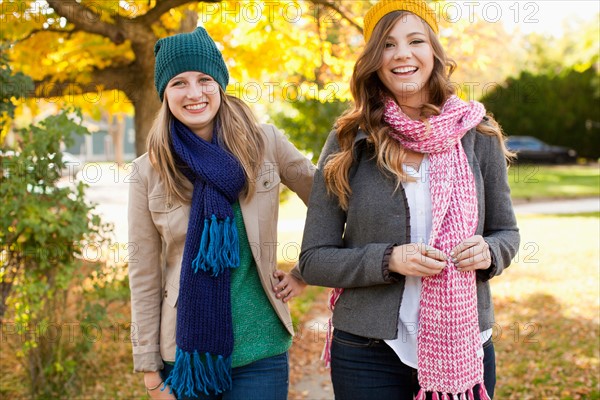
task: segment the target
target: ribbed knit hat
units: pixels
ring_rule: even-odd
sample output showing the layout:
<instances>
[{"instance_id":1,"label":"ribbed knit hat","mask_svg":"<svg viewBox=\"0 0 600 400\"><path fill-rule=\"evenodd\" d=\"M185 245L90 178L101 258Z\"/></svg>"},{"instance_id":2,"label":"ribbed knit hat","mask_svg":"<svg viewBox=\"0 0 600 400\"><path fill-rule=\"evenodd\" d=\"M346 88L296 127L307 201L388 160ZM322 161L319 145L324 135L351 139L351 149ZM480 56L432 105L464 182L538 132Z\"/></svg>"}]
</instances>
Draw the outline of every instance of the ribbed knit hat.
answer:
<instances>
[{"instance_id":1,"label":"ribbed knit hat","mask_svg":"<svg viewBox=\"0 0 600 400\"><path fill-rule=\"evenodd\" d=\"M412 13L424 20L432 29L437 35L439 32L435 12L430 8L424 0L381 0L369 9L364 18L364 25L363 34L366 42L368 42L375 27L380 20L386 15L395 11L407 11Z\"/></svg>"},{"instance_id":2,"label":"ribbed knit hat","mask_svg":"<svg viewBox=\"0 0 600 400\"><path fill-rule=\"evenodd\" d=\"M169 81L178 74L189 71L198 71L210 76L225 90L229 80L229 74L223 58L215 43L204 28L199 27L190 33L183 33L160 39L156 43L154 48L155 62L155 85L161 101L163 100L164 91Z\"/></svg>"}]
</instances>

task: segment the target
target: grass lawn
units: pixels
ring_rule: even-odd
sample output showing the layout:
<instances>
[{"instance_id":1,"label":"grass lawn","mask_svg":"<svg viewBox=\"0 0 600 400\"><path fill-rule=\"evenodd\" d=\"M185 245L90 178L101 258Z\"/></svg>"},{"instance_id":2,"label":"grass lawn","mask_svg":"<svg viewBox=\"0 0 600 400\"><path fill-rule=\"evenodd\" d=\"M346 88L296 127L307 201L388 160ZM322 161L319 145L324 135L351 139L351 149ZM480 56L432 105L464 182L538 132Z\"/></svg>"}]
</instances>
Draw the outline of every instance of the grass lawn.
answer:
<instances>
[{"instance_id":1,"label":"grass lawn","mask_svg":"<svg viewBox=\"0 0 600 400\"><path fill-rule=\"evenodd\" d=\"M553 198L566 198L591 197L600 195L600 168L597 164L590 166L581 166L577 165L569 166L548 166L521 164L517 164L510 167L509 172L509 182L513 199L520 200L535 200Z\"/></svg>"},{"instance_id":2,"label":"grass lawn","mask_svg":"<svg viewBox=\"0 0 600 400\"><path fill-rule=\"evenodd\" d=\"M588 216L562 217L520 217L519 221L522 237L520 250L513 264L500 276L491 281L496 314L495 341L498 374L497 399L600 399L599 380L600 370L599 366L600 264L599 246L600 240L600 220L597 213Z\"/></svg>"}]
</instances>

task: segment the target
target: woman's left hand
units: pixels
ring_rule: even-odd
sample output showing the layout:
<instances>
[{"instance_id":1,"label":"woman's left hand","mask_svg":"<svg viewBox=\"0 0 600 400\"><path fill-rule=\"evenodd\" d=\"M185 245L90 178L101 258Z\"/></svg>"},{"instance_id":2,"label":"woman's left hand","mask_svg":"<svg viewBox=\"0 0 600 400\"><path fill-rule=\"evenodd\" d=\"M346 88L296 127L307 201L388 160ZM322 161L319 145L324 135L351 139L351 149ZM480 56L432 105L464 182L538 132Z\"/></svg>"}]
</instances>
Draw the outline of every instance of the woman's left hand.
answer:
<instances>
[{"instance_id":1,"label":"woman's left hand","mask_svg":"<svg viewBox=\"0 0 600 400\"><path fill-rule=\"evenodd\" d=\"M490 267L491 263L491 254L489 249L489 245L485 241L482 236L476 235L463 241L452 250L450 254L452 261L459 271L465 272L480 269L486 269Z\"/></svg>"},{"instance_id":2,"label":"woman's left hand","mask_svg":"<svg viewBox=\"0 0 600 400\"><path fill-rule=\"evenodd\" d=\"M279 283L272 288L276 294L276 298L281 299L284 303L301 294L306 286L306 283L297 279L291 274L280 270L276 270L273 274L274 277L279 280Z\"/></svg>"}]
</instances>

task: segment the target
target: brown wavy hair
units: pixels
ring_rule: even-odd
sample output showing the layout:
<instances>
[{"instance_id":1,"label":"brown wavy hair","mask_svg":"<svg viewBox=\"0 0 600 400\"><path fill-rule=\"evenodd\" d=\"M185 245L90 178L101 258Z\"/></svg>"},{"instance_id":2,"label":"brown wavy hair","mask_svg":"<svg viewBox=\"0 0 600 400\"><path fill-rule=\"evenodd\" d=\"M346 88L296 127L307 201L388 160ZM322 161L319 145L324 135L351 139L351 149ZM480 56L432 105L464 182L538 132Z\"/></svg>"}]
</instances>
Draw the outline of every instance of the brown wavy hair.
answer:
<instances>
[{"instance_id":1,"label":"brown wavy hair","mask_svg":"<svg viewBox=\"0 0 600 400\"><path fill-rule=\"evenodd\" d=\"M363 129L367 134L367 142L373 146L378 168L396 177L397 188L410 179L403 171L402 165L406 157L406 151L399 143L388 135L389 126L384 123L384 105L382 99L382 94L394 97L380 80L377 73L383 62L383 54L387 38L397 21L409 13L405 11L395 11L384 16L375 27L370 41L366 45L356 62L350 84L351 93L354 101L351 107L337 119L335 126L337 138L340 146L339 152L332 154L325 162L323 172L328 192L337 196L341 207L346 210L351 190L348 173L353 161L354 141L359 128ZM449 79L457 64L447 56L437 36L427 24L421 20L426 30L434 56L434 65L428 84L429 102L423 105L420 111L423 120L430 116L440 114L440 109L447 99L456 92ZM484 134L497 137L507 159L513 155L505 148L502 130L496 121L489 114L487 119L477 126L477 130Z\"/></svg>"},{"instance_id":2,"label":"brown wavy hair","mask_svg":"<svg viewBox=\"0 0 600 400\"><path fill-rule=\"evenodd\" d=\"M225 149L231 153L240 161L246 176L246 185L242 194L250 197L254 192L254 187L263 158L265 146L262 130L250 108L242 100L227 94L220 88L221 96L221 103L215 119L218 129L218 139ZM191 192L186 187L187 178L183 175L177 166L171 145L170 125L173 118L168 106L168 100L166 96L149 132L147 146L150 161L159 174L165 186L168 197L172 197L186 203L191 201Z\"/></svg>"}]
</instances>

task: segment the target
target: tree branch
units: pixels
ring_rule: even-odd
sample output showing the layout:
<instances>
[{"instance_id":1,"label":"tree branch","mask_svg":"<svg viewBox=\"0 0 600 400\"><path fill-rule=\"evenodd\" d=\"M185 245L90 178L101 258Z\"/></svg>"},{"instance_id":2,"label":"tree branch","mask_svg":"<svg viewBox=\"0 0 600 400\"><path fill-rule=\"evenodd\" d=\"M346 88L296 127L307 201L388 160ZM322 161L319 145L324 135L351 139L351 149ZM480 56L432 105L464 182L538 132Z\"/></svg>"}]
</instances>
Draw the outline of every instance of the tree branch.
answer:
<instances>
[{"instance_id":1,"label":"tree branch","mask_svg":"<svg viewBox=\"0 0 600 400\"><path fill-rule=\"evenodd\" d=\"M163 14L167 12L171 9L190 3L196 3L200 2L211 3L216 3L222 0L205 0L201 1L195 0L157 0L156 5L145 14L134 18L133 20L142 24L148 26L152 24L157 21Z\"/></svg>"},{"instance_id":2,"label":"tree branch","mask_svg":"<svg viewBox=\"0 0 600 400\"><path fill-rule=\"evenodd\" d=\"M87 93L97 93L103 90L120 90L126 93L136 90L136 86L127 75L131 73L131 66L129 65L114 67L109 67L101 69L94 69L91 73L91 80L87 83L79 82L75 79L56 82L52 76L47 76L40 80L34 81L34 92L29 96L37 98L47 98L65 96L74 96Z\"/></svg>"},{"instance_id":3,"label":"tree branch","mask_svg":"<svg viewBox=\"0 0 600 400\"><path fill-rule=\"evenodd\" d=\"M33 36L39 33L53 32L56 33L66 34L67 37L69 37L74 33L78 31L76 29L72 30L68 30L58 29L49 28L47 29L35 29L31 31L25 36L14 41L15 44L23 42L29 39Z\"/></svg>"},{"instance_id":4,"label":"tree branch","mask_svg":"<svg viewBox=\"0 0 600 400\"><path fill-rule=\"evenodd\" d=\"M310 0L313 4L317 5L321 5L325 7L333 10L338 13L341 17L353 26L362 33L364 28L360 25L355 21L351 18L350 13L341 7L335 4L335 2L331 2L327 0Z\"/></svg>"},{"instance_id":5,"label":"tree branch","mask_svg":"<svg viewBox=\"0 0 600 400\"><path fill-rule=\"evenodd\" d=\"M68 22L74 24L75 29L107 37L115 44L122 44L125 40L125 36L115 25L102 21L100 15L91 9L81 4L74 0L47 0L47 2L54 11L60 16L66 18Z\"/></svg>"}]
</instances>

